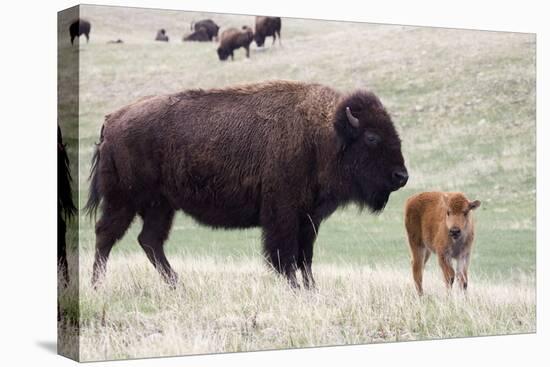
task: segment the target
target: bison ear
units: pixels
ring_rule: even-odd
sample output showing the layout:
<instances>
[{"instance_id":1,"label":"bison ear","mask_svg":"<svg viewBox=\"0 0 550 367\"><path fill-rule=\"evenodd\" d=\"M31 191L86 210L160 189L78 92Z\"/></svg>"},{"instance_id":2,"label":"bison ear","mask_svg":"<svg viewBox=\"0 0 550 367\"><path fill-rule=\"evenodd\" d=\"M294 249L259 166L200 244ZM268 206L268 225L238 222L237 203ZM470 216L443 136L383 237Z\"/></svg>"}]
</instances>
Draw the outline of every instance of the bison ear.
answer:
<instances>
[{"instance_id":1,"label":"bison ear","mask_svg":"<svg viewBox=\"0 0 550 367\"><path fill-rule=\"evenodd\" d=\"M474 210L478 208L481 204L482 203L478 200L474 200L469 203L469 208L470 210Z\"/></svg>"}]
</instances>

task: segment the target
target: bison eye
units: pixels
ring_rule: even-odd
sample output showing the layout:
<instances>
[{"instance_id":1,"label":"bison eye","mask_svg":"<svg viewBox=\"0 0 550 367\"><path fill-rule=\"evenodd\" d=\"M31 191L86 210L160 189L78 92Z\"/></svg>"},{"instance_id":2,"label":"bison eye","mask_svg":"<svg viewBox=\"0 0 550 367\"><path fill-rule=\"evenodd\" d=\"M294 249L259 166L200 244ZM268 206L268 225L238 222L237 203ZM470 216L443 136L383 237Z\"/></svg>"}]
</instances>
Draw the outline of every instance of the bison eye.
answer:
<instances>
[{"instance_id":1,"label":"bison eye","mask_svg":"<svg viewBox=\"0 0 550 367\"><path fill-rule=\"evenodd\" d=\"M450 216L450 210L447 211L447 216Z\"/></svg>"},{"instance_id":2,"label":"bison eye","mask_svg":"<svg viewBox=\"0 0 550 367\"><path fill-rule=\"evenodd\" d=\"M373 133L366 133L365 136L365 141L366 141L368 145L375 146L379 143L380 139L381 138L377 135Z\"/></svg>"}]
</instances>

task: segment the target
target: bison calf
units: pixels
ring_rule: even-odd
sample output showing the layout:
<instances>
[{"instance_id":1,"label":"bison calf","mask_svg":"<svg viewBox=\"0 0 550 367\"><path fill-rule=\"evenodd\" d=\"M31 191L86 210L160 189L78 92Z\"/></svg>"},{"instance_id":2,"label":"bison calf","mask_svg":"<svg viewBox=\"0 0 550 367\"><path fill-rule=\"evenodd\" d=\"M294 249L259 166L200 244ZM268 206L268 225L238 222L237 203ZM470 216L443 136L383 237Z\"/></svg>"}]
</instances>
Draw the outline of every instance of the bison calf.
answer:
<instances>
[{"instance_id":1,"label":"bison calf","mask_svg":"<svg viewBox=\"0 0 550 367\"><path fill-rule=\"evenodd\" d=\"M469 201L463 193L426 192L412 196L407 200L405 210L405 222L412 259L413 276L418 293L422 295L423 291L422 284L422 279L424 267L432 251L436 254L444 276L446 287L451 288L455 278L455 271L452 265L452 259L457 260L457 269L458 281L463 289L467 289L468 279L467 273L474 236L474 221L472 211L480 206L480 200Z\"/></svg>"},{"instance_id":2,"label":"bison calf","mask_svg":"<svg viewBox=\"0 0 550 367\"><path fill-rule=\"evenodd\" d=\"M220 45L217 51L220 60L223 61L227 59L230 55L232 60L234 60L234 56L233 51L241 47L245 48L246 52L246 57L249 58L249 48L251 43L253 39L253 33L251 29L247 26L243 26L242 31L235 28L230 28L224 31L221 35Z\"/></svg>"}]
</instances>

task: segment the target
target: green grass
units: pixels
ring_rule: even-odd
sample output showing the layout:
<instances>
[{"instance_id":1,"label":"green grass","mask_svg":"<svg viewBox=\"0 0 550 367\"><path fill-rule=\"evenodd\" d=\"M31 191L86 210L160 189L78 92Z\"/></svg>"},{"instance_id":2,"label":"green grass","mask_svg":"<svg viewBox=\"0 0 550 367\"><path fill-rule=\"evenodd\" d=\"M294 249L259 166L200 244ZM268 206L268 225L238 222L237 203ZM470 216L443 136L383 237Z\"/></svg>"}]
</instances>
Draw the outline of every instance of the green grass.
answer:
<instances>
[{"instance_id":1,"label":"green grass","mask_svg":"<svg viewBox=\"0 0 550 367\"><path fill-rule=\"evenodd\" d=\"M72 165L81 168L74 175L79 185L75 189L81 208L87 198L90 160L105 115L142 96L169 93L190 88L206 88L273 79L289 79L324 83L345 92L359 87L370 89L379 96L391 114L403 140L403 151L411 177L407 187L393 194L384 213L376 217L351 206L339 210L323 223L315 246L314 271L323 278L323 269L395 269L408 283L409 257L403 222L403 206L407 197L417 192L434 190L463 191L472 199L481 199L482 205L476 214L477 236L471 267L471 285L483 281L489 293L504 285L533 295L535 274L535 35L523 34L283 19L282 44L260 50L253 46L250 59L245 59L243 50L237 50L235 62L218 62L215 43L183 43L180 38L189 31L190 21L210 16L224 26L253 25L253 17L84 6L81 14L92 22L91 43L80 43L80 64L79 127L75 129L76 113L68 108L74 95L62 95L60 115L66 133ZM178 214L166 248L170 261L190 263L194 261L259 261L261 251L260 230L218 231L200 226L185 214ZM408 331L411 338L476 335L484 330L493 333L534 330L534 296L522 328L509 327L449 329L449 333L429 334L422 326ZM138 219L113 251L108 272L116 272L123 259L147 261L136 240L141 225ZM79 233L81 258L91 257L94 246L93 223L81 213ZM69 86L71 76L64 67L79 54L68 44L68 34L62 33L60 85ZM243 350L269 347L268 343L251 343L237 346L230 344L210 350ZM81 267L85 302L90 302L96 295L87 291L86 278L91 270L89 262L83 262ZM177 270L192 283L196 274L206 289L212 287L206 274L192 273L184 267ZM152 42L158 28L166 28L171 40L169 44ZM143 294L140 311L149 314L161 311L150 307L151 293ZM414 308L422 313L442 307L443 299ZM357 334L326 342L365 342L376 339L356 338ZM300 339L292 333L294 345L323 342L319 339ZM436 262L432 259L429 264L430 276L440 281ZM125 44L113 46L106 41L122 38ZM271 345L271 347L288 346L289 339ZM246 299L246 294L238 292L230 296ZM178 353L186 349L177 347L166 353ZM147 274L160 281L149 266ZM231 278L226 278L224 287L232 287ZM80 156L74 149L78 137ZM347 320L339 330L346 332Z\"/></svg>"}]
</instances>

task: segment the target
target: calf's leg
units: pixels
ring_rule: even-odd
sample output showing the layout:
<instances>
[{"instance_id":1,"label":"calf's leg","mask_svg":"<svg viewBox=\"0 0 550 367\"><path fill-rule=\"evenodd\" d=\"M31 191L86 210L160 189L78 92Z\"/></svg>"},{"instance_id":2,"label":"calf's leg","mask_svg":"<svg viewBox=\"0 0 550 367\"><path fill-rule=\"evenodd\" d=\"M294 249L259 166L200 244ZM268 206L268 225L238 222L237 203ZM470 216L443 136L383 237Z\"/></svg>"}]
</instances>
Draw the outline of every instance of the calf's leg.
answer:
<instances>
[{"instance_id":1,"label":"calf's leg","mask_svg":"<svg viewBox=\"0 0 550 367\"><path fill-rule=\"evenodd\" d=\"M470 258L470 253L465 253L467 254L463 254L458 258L457 262L457 266L458 280L459 284L464 291L466 291L468 284L468 270Z\"/></svg>"},{"instance_id":2,"label":"calf's leg","mask_svg":"<svg viewBox=\"0 0 550 367\"><path fill-rule=\"evenodd\" d=\"M455 276L455 272L453 268L451 263L451 259L448 255L443 253L439 253L438 256L438 261L443 273L445 285L446 284L447 289L451 289L454 282Z\"/></svg>"},{"instance_id":3,"label":"calf's leg","mask_svg":"<svg viewBox=\"0 0 550 367\"><path fill-rule=\"evenodd\" d=\"M427 250L423 245L415 245L411 247L411 257L412 257L411 261L412 267L413 277L415 284L416 289L419 295L423 295L423 286L422 288L424 266L426 258L426 254Z\"/></svg>"},{"instance_id":4,"label":"calf's leg","mask_svg":"<svg viewBox=\"0 0 550 367\"><path fill-rule=\"evenodd\" d=\"M407 233L411 256L411 261L413 277L415 283L415 287L419 295L423 295L423 289L422 285L424 265L427 260L429 256L429 252L424 245L413 223L409 221L406 223L407 229Z\"/></svg>"}]
</instances>

